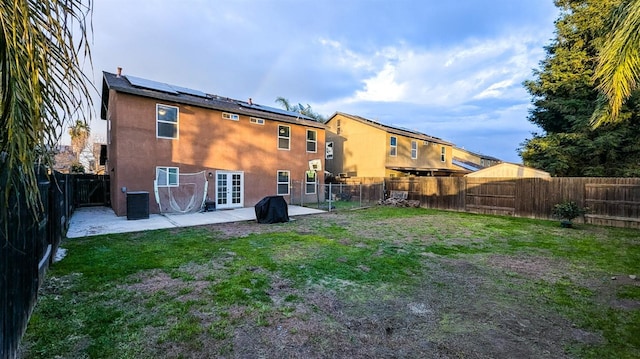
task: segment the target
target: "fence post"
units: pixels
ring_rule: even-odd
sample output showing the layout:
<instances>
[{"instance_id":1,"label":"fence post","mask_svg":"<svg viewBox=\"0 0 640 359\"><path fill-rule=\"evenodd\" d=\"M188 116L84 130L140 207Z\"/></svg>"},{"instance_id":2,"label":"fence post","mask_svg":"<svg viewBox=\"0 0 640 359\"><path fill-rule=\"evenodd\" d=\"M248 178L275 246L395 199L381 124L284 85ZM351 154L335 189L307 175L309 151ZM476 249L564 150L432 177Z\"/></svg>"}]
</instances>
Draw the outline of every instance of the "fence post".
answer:
<instances>
[{"instance_id":1,"label":"fence post","mask_svg":"<svg viewBox=\"0 0 640 359\"><path fill-rule=\"evenodd\" d=\"M359 197L360 201L359 206L362 207L362 182L360 182L359 185Z\"/></svg>"},{"instance_id":2,"label":"fence post","mask_svg":"<svg viewBox=\"0 0 640 359\"><path fill-rule=\"evenodd\" d=\"M330 181L329 185L329 189L328 198L329 199L328 206L328 211L331 212L332 196L332 184Z\"/></svg>"}]
</instances>

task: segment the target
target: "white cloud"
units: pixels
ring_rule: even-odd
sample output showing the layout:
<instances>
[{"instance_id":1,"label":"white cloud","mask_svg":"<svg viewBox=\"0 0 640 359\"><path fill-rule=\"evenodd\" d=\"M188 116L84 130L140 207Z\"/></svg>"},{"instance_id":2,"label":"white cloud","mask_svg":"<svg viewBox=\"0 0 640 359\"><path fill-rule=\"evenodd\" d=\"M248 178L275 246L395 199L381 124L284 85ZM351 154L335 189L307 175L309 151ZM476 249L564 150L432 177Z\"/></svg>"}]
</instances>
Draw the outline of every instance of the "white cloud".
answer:
<instances>
[{"instance_id":1,"label":"white cloud","mask_svg":"<svg viewBox=\"0 0 640 359\"><path fill-rule=\"evenodd\" d=\"M524 34L516 34L497 39L474 40L448 48L436 49L412 48L404 44L385 47L372 53L358 53L337 42L325 39L323 43L338 51L339 66L351 66L351 71L355 73L360 72L362 88L355 91L351 96L343 98L340 102L347 103L358 101L398 101L433 106L459 106L469 101L489 98L504 99L524 99L525 93L522 89L521 82L530 76L531 70L542 55L540 40Z\"/></svg>"},{"instance_id":2,"label":"white cloud","mask_svg":"<svg viewBox=\"0 0 640 359\"><path fill-rule=\"evenodd\" d=\"M365 86L364 90L356 92L355 97L357 100L366 101L374 101L387 102L402 101L405 96L406 83L402 84L397 83L396 79L396 67L389 63L388 62L381 71L377 73L375 77L364 80Z\"/></svg>"}]
</instances>

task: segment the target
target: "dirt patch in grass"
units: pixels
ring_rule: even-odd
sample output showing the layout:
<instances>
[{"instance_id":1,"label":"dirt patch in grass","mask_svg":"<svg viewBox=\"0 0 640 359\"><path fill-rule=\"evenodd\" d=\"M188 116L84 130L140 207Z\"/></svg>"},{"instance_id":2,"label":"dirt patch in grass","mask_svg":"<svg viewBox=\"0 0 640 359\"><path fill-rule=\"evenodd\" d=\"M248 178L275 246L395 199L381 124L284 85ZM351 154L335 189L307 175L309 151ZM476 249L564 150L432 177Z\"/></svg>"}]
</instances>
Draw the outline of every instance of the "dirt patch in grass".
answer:
<instances>
[{"instance_id":1,"label":"dirt patch in grass","mask_svg":"<svg viewBox=\"0 0 640 359\"><path fill-rule=\"evenodd\" d=\"M485 260L486 264L497 269L515 273L539 280L544 280L553 283L569 273L566 267L566 264L558 260L540 256L527 256L521 255L517 256L499 255L490 255Z\"/></svg>"},{"instance_id":2,"label":"dirt patch in grass","mask_svg":"<svg viewBox=\"0 0 640 359\"><path fill-rule=\"evenodd\" d=\"M175 294L176 299L184 301L198 299L201 294L210 284L208 281L199 280L185 281L180 278L173 278L168 274L160 270L153 270L135 274L131 279L134 283L118 286L118 288L133 292L151 296L158 293L162 293Z\"/></svg>"}]
</instances>

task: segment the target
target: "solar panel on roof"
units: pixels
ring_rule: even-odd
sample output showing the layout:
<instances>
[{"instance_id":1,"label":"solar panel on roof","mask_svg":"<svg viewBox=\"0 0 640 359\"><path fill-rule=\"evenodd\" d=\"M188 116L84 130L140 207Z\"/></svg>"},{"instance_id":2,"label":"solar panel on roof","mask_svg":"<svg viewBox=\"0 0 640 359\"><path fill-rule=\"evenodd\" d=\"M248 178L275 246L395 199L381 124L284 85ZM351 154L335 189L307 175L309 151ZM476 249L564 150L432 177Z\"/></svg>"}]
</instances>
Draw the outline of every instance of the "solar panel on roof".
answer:
<instances>
[{"instance_id":1,"label":"solar panel on roof","mask_svg":"<svg viewBox=\"0 0 640 359\"><path fill-rule=\"evenodd\" d=\"M134 86L164 92L171 94L178 95L178 94L170 85L154 81L136 77L128 75L126 75L127 80Z\"/></svg>"},{"instance_id":2,"label":"solar panel on roof","mask_svg":"<svg viewBox=\"0 0 640 359\"><path fill-rule=\"evenodd\" d=\"M297 112L288 111L283 109L275 108L267 106L260 105L254 104L249 104L241 103L240 105L244 107L255 109L268 112L280 114L293 117L298 117L304 119L312 120L311 118L305 115L301 114Z\"/></svg>"},{"instance_id":3,"label":"solar panel on roof","mask_svg":"<svg viewBox=\"0 0 640 359\"><path fill-rule=\"evenodd\" d=\"M453 164L461 167L468 170L472 171L476 171L480 169L482 169L478 166L474 166L470 164L454 159L452 161Z\"/></svg>"},{"instance_id":4,"label":"solar panel on roof","mask_svg":"<svg viewBox=\"0 0 640 359\"><path fill-rule=\"evenodd\" d=\"M207 98L207 94L201 91L188 88L181 87L173 85L168 85L171 87L176 91L180 93L196 96L204 98Z\"/></svg>"}]
</instances>

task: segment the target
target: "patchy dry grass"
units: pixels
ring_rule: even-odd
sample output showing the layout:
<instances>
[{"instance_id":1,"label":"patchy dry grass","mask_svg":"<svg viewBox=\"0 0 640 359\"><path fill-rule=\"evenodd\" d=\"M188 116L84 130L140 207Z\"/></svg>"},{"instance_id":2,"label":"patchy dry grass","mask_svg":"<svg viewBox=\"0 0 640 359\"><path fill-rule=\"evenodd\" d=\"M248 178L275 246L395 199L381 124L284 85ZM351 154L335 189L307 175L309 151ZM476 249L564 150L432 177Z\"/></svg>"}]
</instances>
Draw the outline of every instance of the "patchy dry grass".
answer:
<instances>
[{"instance_id":1,"label":"patchy dry grass","mask_svg":"<svg viewBox=\"0 0 640 359\"><path fill-rule=\"evenodd\" d=\"M633 358L640 357L640 282L628 276L640 274L640 238L638 231L586 226L563 230L555 222L475 215L419 209L378 207L365 210L334 213L305 217L285 224L265 225L249 222L186 229L103 236L65 241L69 256L53 267L40 293L39 301L23 342L23 358L158 358L248 358L403 357L436 358Z\"/></svg>"}]
</instances>

